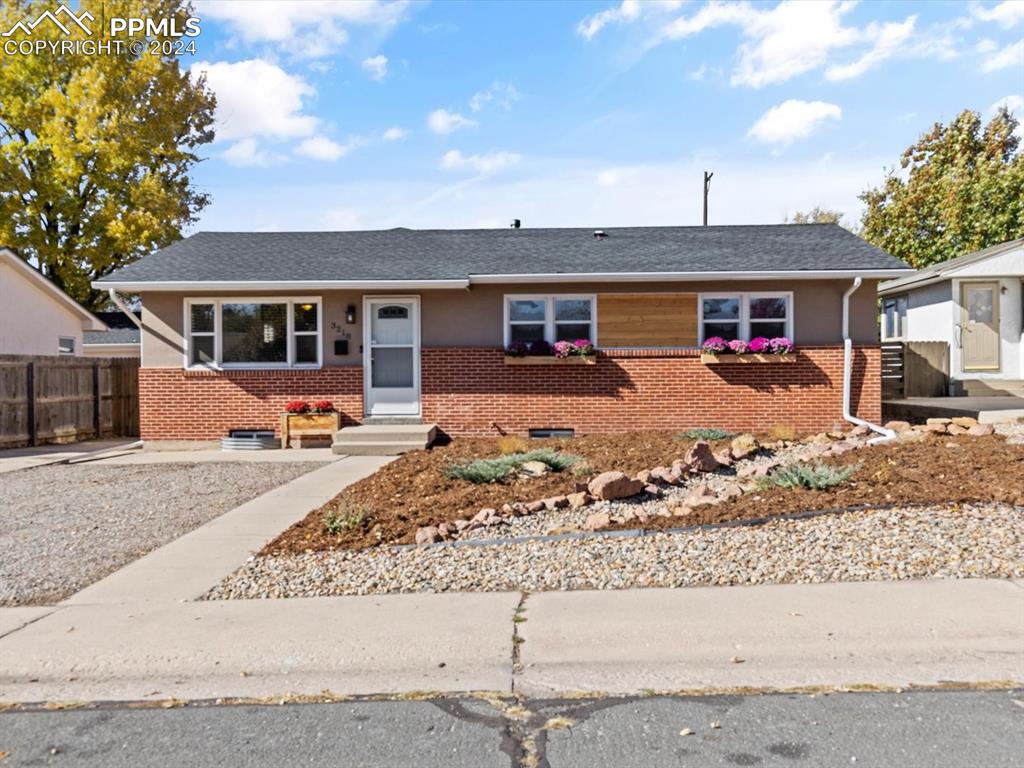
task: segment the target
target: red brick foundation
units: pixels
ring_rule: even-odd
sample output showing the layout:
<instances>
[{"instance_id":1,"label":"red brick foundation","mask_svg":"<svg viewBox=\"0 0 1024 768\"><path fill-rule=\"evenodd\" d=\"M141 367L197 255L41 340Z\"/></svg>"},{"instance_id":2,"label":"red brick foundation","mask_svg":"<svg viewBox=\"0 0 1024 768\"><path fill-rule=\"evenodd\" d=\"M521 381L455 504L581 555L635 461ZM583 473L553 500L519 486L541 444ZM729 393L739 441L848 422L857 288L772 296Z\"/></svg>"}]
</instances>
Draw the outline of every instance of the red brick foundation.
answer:
<instances>
[{"instance_id":1,"label":"red brick foundation","mask_svg":"<svg viewBox=\"0 0 1024 768\"><path fill-rule=\"evenodd\" d=\"M787 425L802 433L830 428L841 419L843 347L801 347L794 364L704 365L695 350L640 350L602 353L594 366L506 366L501 350L481 348L429 348L422 351L422 416L451 436L525 433L530 428L573 428L579 433L621 432L636 429L679 429L703 425L742 430L763 430L775 425ZM143 440L214 440L237 428L278 429L285 402L294 399L331 399L343 414L343 425L358 423L362 418L362 367L350 366L308 371L191 372L178 369L142 368L139 373L141 431ZM880 349L876 346L858 346L853 351L852 407L856 414L873 422L881 419Z\"/></svg>"},{"instance_id":2,"label":"red brick foundation","mask_svg":"<svg viewBox=\"0 0 1024 768\"><path fill-rule=\"evenodd\" d=\"M141 368L139 372L140 406L140 432L143 440L216 440L236 428L252 428L280 430L280 418L286 402L295 399L311 400L330 399L342 414L342 426L355 423L362 418L362 366L343 366L310 371L189 371L167 368Z\"/></svg>"},{"instance_id":3,"label":"red brick foundation","mask_svg":"<svg viewBox=\"0 0 1024 768\"><path fill-rule=\"evenodd\" d=\"M621 432L636 429L677 429L704 425L741 430L764 430L773 425L788 425L801 432L824 430L841 420L843 347L802 347L794 364L704 365L696 350L636 350L602 353L594 366L506 366L501 349L424 349L422 367L422 417L452 435L494 435L500 432L523 433L530 428L573 428L579 433ZM877 422L881 416L880 349L876 346L858 346L853 350L852 411L863 418Z\"/></svg>"}]
</instances>

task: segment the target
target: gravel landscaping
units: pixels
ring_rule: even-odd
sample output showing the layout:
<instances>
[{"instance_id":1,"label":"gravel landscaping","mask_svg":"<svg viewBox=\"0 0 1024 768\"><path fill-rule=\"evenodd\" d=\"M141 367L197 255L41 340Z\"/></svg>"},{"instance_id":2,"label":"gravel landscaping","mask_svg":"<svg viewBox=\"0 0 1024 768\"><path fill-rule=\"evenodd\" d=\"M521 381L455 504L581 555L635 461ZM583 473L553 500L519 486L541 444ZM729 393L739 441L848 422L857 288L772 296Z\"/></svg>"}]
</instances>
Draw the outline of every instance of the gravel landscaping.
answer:
<instances>
[{"instance_id":1,"label":"gravel landscaping","mask_svg":"<svg viewBox=\"0 0 1024 768\"><path fill-rule=\"evenodd\" d=\"M757 525L698 529L680 533L665 532L626 537L605 535L476 545L438 545L422 548L402 547L325 551L285 557L257 556L209 592L207 599L302 597L417 592L590 589L945 578L1024 578L1024 507L995 504L972 504L866 510L791 520L780 519Z\"/></svg>"},{"instance_id":2,"label":"gravel landscaping","mask_svg":"<svg viewBox=\"0 0 1024 768\"><path fill-rule=\"evenodd\" d=\"M225 463L165 464L110 466L92 464L45 466L4 474L0 480L0 605L48 604L63 599L127 563L235 507L320 466L314 463L252 463Z\"/></svg>"}]
</instances>

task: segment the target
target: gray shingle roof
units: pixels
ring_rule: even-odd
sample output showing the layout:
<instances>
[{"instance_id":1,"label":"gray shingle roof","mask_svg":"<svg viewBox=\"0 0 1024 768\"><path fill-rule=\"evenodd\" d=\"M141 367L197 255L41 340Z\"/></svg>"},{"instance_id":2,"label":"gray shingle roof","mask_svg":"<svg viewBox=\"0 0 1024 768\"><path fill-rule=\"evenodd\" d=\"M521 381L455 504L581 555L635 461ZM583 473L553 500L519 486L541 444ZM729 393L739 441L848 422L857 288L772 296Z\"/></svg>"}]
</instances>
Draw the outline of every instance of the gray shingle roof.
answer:
<instances>
[{"instance_id":1,"label":"gray shingle roof","mask_svg":"<svg viewBox=\"0 0 1024 768\"><path fill-rule=\"evenodd\" d=\"M83 343L88 345L91 344L138 344L140 341L140 330L134 326L131 328L113 328L109 331L83 331Z\"/></svg>"},{"instance_id":2,"label":"gray shingle roof","mask_svg":"<svg viewBox=\"0 0 1024 768\"><path fill-rule=\"evenodd\" d=\"M220 281L420 280L467 279L470 275L733 272L907 269L907 265L835 224L686 227L635 227L606 229L608 237L597 239L590 228L536 229L424 230L397 229L374 231L253 233L201 232L154 253L95 282L99 288L105 283Z\"/></svg>"}]
</instances>

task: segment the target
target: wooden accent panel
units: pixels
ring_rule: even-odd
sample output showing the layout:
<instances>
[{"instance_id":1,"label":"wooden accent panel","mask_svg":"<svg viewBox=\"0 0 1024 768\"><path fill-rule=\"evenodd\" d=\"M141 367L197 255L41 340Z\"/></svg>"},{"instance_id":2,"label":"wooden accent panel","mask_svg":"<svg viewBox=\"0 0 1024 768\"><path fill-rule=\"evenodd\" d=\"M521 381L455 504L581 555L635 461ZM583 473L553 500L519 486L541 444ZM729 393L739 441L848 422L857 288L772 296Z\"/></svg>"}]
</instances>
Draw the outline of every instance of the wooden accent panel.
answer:
<instances>
[{"instance_id":1,"label":"wooden accent panel","mask_svg":"<svg viewBox=\"0 0 1024 768\"><path fill-rule=\"evenodd\" d=\"M615 293L597 295L598 346L605 348L628 347L692 347L697 345L698 333L697 293Z\"/></svg>"}]
</instances>

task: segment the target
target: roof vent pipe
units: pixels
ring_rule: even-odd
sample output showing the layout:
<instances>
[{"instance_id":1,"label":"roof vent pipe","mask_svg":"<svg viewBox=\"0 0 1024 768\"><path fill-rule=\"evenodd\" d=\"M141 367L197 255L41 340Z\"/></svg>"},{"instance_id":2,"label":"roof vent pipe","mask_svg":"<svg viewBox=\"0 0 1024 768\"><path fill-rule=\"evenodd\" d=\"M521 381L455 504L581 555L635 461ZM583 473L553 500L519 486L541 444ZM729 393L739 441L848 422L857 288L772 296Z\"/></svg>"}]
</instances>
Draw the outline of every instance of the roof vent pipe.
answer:
<instances>
[{"instance_id":1,"label":"roof vent pipe","mask_svg":"<svg viewBox=\"0 0 1024 768\"><path fill-rule=\"evenodd\" d=\"M518 219L513 219L513 220L510 226L515 229L519 229L521 226L521 220L517 218Z\"/></svg>"},{"instance_id":2,"label":"roof vent pipe","mask_svg":"<svg viewBox=\"0 0 1024 768\"><path fill-rule=\"evenodd\" d=\"M887 442L895 438L896 434L893 430L882 427L852 415L850 411L852 368L852 343L849 330L849 302L851 295L862 285L862 278L857 276L849 289L844 292L842 302L842 331L844 342L844 365L843 369L842 412L843 419L855 425L867 427L880 435L867 441L869 445Z\"/></svg>"},{"instance_id":3,"label":"roof vent pipe","mask_svg":"<svg viewBox=\"0 0 1024 768\"><path fill-rule=\"evenodd\" d=\"M593 233L593 237L598 240L608 237L607 233L602 230L595 230Z\"/></svg>"}]
</instances>

